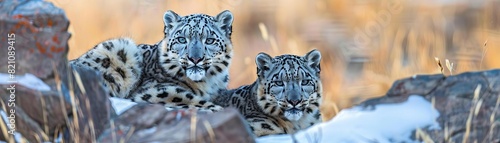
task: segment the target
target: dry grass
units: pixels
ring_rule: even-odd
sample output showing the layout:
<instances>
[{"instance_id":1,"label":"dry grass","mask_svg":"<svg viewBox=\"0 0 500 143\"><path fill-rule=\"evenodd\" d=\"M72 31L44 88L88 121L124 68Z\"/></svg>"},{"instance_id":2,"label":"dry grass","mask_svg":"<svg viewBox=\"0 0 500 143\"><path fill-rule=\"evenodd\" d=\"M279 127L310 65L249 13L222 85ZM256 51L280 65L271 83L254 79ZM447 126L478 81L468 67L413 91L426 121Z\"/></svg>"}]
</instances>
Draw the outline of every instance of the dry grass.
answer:
<instances>
[{"instance_id":1,"label":"dry grass","mask_svg":"<svg viewBox=\"0 0 500 143\"><path fill-rule=\"evenodd\" d=\"M156 43L162 38L163 24L161 19L163 12L169 9L183 15L194 13L205 13L214 15L226 9L231 10L235 16L233 40L235 53L230 73L231 77L230 89L252 82L256 79L254 57L260 52L266 52L272 55L291 54L303 55L311 49L319 49L322 53L322 76L324 95L322 110L325 120L335 116L339 110L360 102L364 99L383 95L390 87L394 80L416 74L427 74L440 73L451 75L466 71L500 68L500 58L500 11L495 7L500 1L487 0L483 3L470 4L460 3L445 5L434 3L418 4L408 1L401 1L402 11L398 13L391 13L387 25L380 27L374 36L369 36L368 45L354 46L355 38L360 31L366 33L365 27L380 19L380 13L387 9L387 1L361 1L339 0L304 1L267 1L261 0L245 1L241 0L201 1L171 1L149 0L139 1L127 0L123 1L115 0L102 1L96 0L50 0L64 9L72 24L69 29L73 35L70 41L70 59L76 58L101 41L112 38L125 36L133 38L139 43ZM471 108L469 117L466 124L466 134L463 141L466 142L471 131L472 120L478 112L483 100L478 100L480 85L474 95L474 104ZM80 140L77 135L81 126L75 119L83 114L75 106L72 110L74 121L65 120L70 123L70 133L76 142ZM191 141L196 142L196 130L198 121L195 114L191 120ZM494 137L492 130L500 124L493 113L490 119L491 126L489 138ZM418 129L416 135L425 142L433 142L426 133ZM213 128L204 120L203 125L208 131L211 141L215 142ZM0 128L9 141L13 141L12 136L6 135L6 127L0 119ZM71 104L77 104L73 87L70 83ZM131 128L127 135L118 142L125 142L133 134L135 129ZM96 135L93 129L94 123L90 120L90 133L95 142ZM75 71L77 85L85 92L79 76ZM445 139L449 139L448 129L445 125ZM60 88L60 79L56 73L57 88ZM494 109L499 109L500 96ZM90 108L89 102L85 101L85 108ZM42 140L47 140L48 136L42 136ZM113 133L114 142L118 137ZM444 67L440 59L445 59ZM320 137L311 137L311 141L315 139ZM49 130L44 125L43 130ZM115 128L112 120L111 126Z\"/></svg>"},{"instance_id":2,"label":"dry grass","mask_svg":"<svg viewBox=\"0 0 500 143\"><path fill-rule=\"evenodd\" d=\"M190 133L191 131L190 135L191 139L190 141L194 143L196 143L197 136L196 133L198 120L197 122L197 115L196 113L198 112L192 112L194 114L191 117L190 124L191 122L190 127Z\"/></svg>"},{"instance_id":3,"label":"dry grass","mask_svg":"<svg viewBox=\"0 0 500 143\"><path fill-rule=\"evenodd\" d=\"M215 143L215 133L211 125L208 121L204 120L206 121L203 121L203 124L205 128L206 129L209 136L211 142L209 143Z\"/></svg>"},{"instance_id":4,"label":"dry grass","mask_svg":"<svg viewBox=\"0 0 500 143\"><path fill-rule=\"evenodd\" d=\"M480 89L481 89L481 85L477 85L477 86L474 92L473 103L469 112L469 115L466 121L466 129L463 138L462 142L465 143L467 143L470 135L471 130L472 126L471 128L473 117L476 117L478 112L480 108L482 103L482 99L479 99ZM477 142L476 140L475 142Z\"/></svg>"},{"instance_id":5,"label":"dry grass","mask_svg":"<svg viewBox=\"0 0 500 143\"><path fill-rule=\"evenodd\" d=\"M417 128L415 132L416 136L416 139L418 139L424 142L425 143L434 143L434 142L430 136L425 132L421 129Z\"/></svg>"},{"instance_id":6,"label":"dry grass","mask_svg":"<svg viewBox=\"0 0 500 143\"><path fill-rule=\"evenodd\" d=\"M0 128L2 132L3 137L7 140L6 141L10 142L14 142L14 137L10 134L8 134L9 127L8 129L7 125L6 127L7 123L3 121L5 120L2 117L0 120ZM8 111L6 107L6 105L4 101L5 100L0 100L0 102L2 106L2 112L4 111ZM7 115L8 112L3 112Z\"/></svg>"},{"instance_id":7,"label":"dry grass","mask_svg":"<svg viewBox=\"0 0 500 143\"><path fill-rule=\"evenodd\" d=\"M289 54L303 55L314 47L322 52L322 77L325 96L322 109L326 119L333 117L339 109L345 108L369 98L384 95L394 80L416 74L428 74L441 73L436 68L434 58L447 59L446 66L449 71L442 71L448 75L467 71L496 68L500 67L500 32L500 11L495 7L500 1L487 0L482 3L472 1L445 5L427 1L421 3L410 1L400 1L402 11L390 13L390 20L382 27L374 30L376 35L369 37L369 43L361 46L354 46L355 37L360 31L365 32L365 27L380 19L380 14L389 8L388 1L360 1L338 0L298 1L267 1L261 0L245 1L241 0L201 1L172 1L150 0L141 1L127 0L110 0L106 1L92 0L51 0L65 10L71 22L70 30L71 34L69 58L75 58L82 54L99 42L110 38L128 36L140 43L156 43L163 37L162 13L170 9L182 15L194 13L205 13L214 15L226 9L231 10L235 16L233 40L235 53L230 72L230 89L253 82L256 77L254 59L258 52L266 52L272 55Z\"/></svg>"},{"instance_id":8,"label":"dry grass","mask_svg":"<svg viewBox=\"0 0 500 143\"><path fill-rule=\"evenodd\" d=\"M490 128L488 138L490 140L492 140L495 135L493 134L494 132L495 127L500 126L500 120L496 120L495 118L496 112L493 112L490 117ZM497 111L500 110L499 108L500 102L500 94L497 98L495 107L493 111Z\"/></svg>"}]
</instances>

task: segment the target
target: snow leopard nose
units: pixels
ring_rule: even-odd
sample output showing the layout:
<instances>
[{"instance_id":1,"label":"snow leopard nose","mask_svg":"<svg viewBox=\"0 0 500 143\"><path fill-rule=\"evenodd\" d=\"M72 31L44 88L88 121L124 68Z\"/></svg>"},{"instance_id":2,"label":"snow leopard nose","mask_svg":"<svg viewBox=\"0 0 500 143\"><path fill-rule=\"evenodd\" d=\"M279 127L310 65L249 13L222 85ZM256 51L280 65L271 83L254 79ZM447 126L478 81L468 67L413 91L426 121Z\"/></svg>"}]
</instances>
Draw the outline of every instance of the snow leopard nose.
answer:
<instances>
[{"instance_id":1,"label":"snow leopard nose","mask_svg":"<svg viewBox=\"0 0 500 143\"><path fill-rule=\"evenodd\" d=\"M197 40L196 40L192 42L191 42L189 47L188 50L187 56L189 60L193 62L194 64L198 64L199 62L203 60L204 54L204 49L201 43Z\"/></svg>"},{"instance_id":2,"label":"snow leopard nose","mask_svg":"<svg viewBox=\"0 0 500 143\"><path fill-rule=\"evenodd\" d=\"M202 57L189 57L187 58L195 64L197 64L205 58Z\"/></svg>"},{"instance_id":3,"label":"snow leopard nose","mask_svg":"<svg viewBox=\"0 0 500 143\"><path fill-rule=\"evenodd\" d=\"M287 102L294 106L298 105L302 100L298 99L294 99L296 100L288 100Z\"/></svg>"}]
</instances>

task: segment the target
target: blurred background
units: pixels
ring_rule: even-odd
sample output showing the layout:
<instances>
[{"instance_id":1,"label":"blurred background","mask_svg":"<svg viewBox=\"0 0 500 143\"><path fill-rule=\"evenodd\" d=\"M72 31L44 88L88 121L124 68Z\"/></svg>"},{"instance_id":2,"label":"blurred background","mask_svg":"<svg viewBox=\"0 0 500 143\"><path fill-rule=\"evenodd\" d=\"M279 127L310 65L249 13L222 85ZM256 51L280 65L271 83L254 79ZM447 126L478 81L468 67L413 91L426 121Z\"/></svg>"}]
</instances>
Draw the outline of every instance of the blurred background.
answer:
<instances>
[{"instance_id":1,"label":"blurred background","mask_svg":"<svg viewBox=\"0 0 500 143\"><path fill-rule=\"evenodd\" d=\"M181 15L200 13L215 15L226 9L232 11L235 17L233 25L233 42L235 54L230 70L230 88L252 83L256 79L254 57L260 52L266 52L272 55L291 54L303 55L312 49L319 49L322 53L322 77L324 92L322 111L327 119L333 117L339 110L352 106L368 98L383 96L395 80L417 74L441 74L436 58L442 63L444 74L449 75L470 71L500 68L500 0L428 0L416 1L378 0L320 0L300 1L278 0L203 0L199 1L185 0L50 0L56 5L64 9L71 23L70 59L76 58L98 43L108 39L119 37L131 37L138 43L154 44L163 38L163 25L162 16L166 10L172 10Z\"/></svg>"}]
</instances>

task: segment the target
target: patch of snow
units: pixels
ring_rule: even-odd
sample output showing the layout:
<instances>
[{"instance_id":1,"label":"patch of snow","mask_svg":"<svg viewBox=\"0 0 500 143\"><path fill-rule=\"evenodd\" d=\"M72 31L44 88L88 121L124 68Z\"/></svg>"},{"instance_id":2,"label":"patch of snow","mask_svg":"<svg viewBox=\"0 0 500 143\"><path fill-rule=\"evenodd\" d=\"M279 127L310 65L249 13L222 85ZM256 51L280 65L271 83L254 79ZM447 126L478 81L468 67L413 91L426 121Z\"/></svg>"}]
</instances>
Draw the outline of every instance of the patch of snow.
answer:
<instances>
[{"instance_id":1,"label":"patch of snow","mask_svg":"<svg viewBox=\"0 0 500 143\"><path fill-rule=\"evenodd\" d=\"M418 128L424 128L428 127L432 129L440 129L439 124L435 121L439 116L439 112L433 108L430 102L426 100L421 96L415 95L411 95L406 102L393 104L386 104L376 105L374 110L364 109L361 107L355 107L343 110L331 120L311 127L305 130L300 131L293 135L274 135L257 138L257 143L272 143L276 142L285 143L294 143L293 137L297 143L307 143L311 142L318 143L346 143L357 142L355 143L372 142L386 143L393 142L417 142L410 139L411 133Z\"/></svg>"},{"instance_id":2,"label":"patch of snow","mask_svg":"<svg viewBox=\"0 0 500 143\"><path fill-rule=\"evenodd\" d=\"M177 112L176 117L176 121L177 121L181 120L182 116L182 113L181 112Z\"/></svg>"},{"instance_id":3,"label":"patch of snow","mask_svg":"<svg viewBox=\"0 0 500 143\"><path fill-rule=\"evenodd\" d=\"M119 115L133 106L137 104L137 103L131 101L126 99L113 97L110 97L109 100L110 100L113 107L117 115Z\"/></svg>"},{"instance_id":4,"label":"patch of snow","mask_svg":"<svg viewBox=\"0 0 500 143\"><path fill-rule=\"evenodd\" d=\"M15 75L13 79L11 78L11 74L4 73L0 73L0 84L10 84L17 83L29 88L36 90L43 91L49 91L50 89L50 87L44 82L40 79L33 75L34 74L27 73L23 76L19 75Z\"/></svg>"},{"instance_id":5,"label":"patch of snow","mask_svg":"<svg viewBox=\"0 0 500 143\"><path fill-rule=\"evenodd\" d=\"M110 97L109 99L111 102L111 104L117 115L119 115L137 104L136 102L133 102L127 99L120 98L114 97ZM178 112L176 115L176 119L177 121L181 119L183 114L182 112ZM166 107L166 110L169 111L175 110L176 109Z\"/></svg>"}]
</instances>

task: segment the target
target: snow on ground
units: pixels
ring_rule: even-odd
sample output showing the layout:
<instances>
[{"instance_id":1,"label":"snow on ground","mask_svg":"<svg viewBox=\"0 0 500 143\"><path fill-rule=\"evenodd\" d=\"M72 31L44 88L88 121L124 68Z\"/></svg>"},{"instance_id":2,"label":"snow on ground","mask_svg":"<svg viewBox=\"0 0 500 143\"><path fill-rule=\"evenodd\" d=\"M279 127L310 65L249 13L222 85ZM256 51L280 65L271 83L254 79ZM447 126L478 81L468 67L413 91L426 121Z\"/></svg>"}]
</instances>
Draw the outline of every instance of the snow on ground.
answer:
<instances>
[{"instance_id":1,"label":"snow on ground","mask_svg":"<svg viewBox=\"0 0 500 143\"><path fill-rule=\"evenodd\" d=\"M294 135L275 135L262 137L257 139L257 143L294 143L293 138L299 143L350 143L377 142L381 143L398 142L415 142L410 139L411 134L415 129L429 127L435 129L440 128L436 120L439 116L439 112L432 107L431 103L426 100L422 97L417 95L411 95L406 102L394 104L390 104L376 105L374 110L364 109L360 107L356 107L342 110L338 115L331 120L314 126L299 132Z\"/></svg>"},{"instance_id":2,"label":"snow on ground","mask_svg":"<svg viewBox=\"0 0 500 143\"><path fill-rule=\"evenodd\" d=\"M131 101L126 99L119 98L113 97L108 98L110 99L112 105L115 110L116 114L119 115L133 106L137 104L137 103Z\"/></svg>"},{"instance_id":3,"label":"snow on ground","mask_svg":"<svg viewBox=\"0 0 500 143\"><path fill-rule=\"evenodd\" d=\"M373 110L356 107L342 110L338 115L331 120L314 126L293 135L274 135L257 138L257 143L295 143L292 138L295 138L297 143L348 143L357 142L355 143L372 142L386 143L393 142L415 142L410 139L411 134L415 129L429 127L435 129L441 129L436 121L439 116L438 111L434 109L430 103L422 97L417 95L413 95L408 98L408 101L402 103L377 105ZM118 115L137 104L125 99L111 97L110 100L114 109ZM5 122L9 122L4 112L0 112ZM19 134L16 133L16 139L19 139Z\"/></svg>"},{"instance_id":4,"label":"snow on ground","mask_svg":"<svg viewBox=\"0 0 500 143\"><path fill-rule=\"evenodd\" d=\"M29 88L42 91L49 91L50 89L50 87L46 84L43 81L32 74L28 73L22 76L18 75L15 75L13 79L11 77L10 79L10 74L4 73L0 73L0 84L10 84L17 83Z\"/></svg>"},{"instance_id":5,"label":"snow on ground","mask_svg":"<svg viewBox=\"0 0 500 143\"><path fill-rule=\"evenodd\" d=\"M137 104L137 103L132 102L129 100L118 98L111 97L109 98L116 113L119 115L125 111L126 110ZM5 112L0 110L0 115L3 120L4 123L9 123L10 119L9 121L8 115ZM17 142L21 142L21 138L22 138L21 134L17 132L14 132L14 140ZM55 141L60 141L61 139L61 135L60 137ZM6 142L0 141L0 143L4 143ZM9 129L6 130L10 130L10 127ZM7 127L9 127L8 125Z\"/></svg>"},{"instance_id":6,"label":"snow on ground","mask_svg":"<svg viewBox=\"0 0 500 143\"><path fill-rule=\"evenodd\" d=\"M408 101L402 103L377 105L373 110L356 107L342 110L338 115L331 120L314 126L306 130L296 133L293 138L299 143L350 143L377 142L381 143L398 142L415 142L410 139L411 134L415 129L429 127L435 129L440 128L436 120L439 116L438 111L433 108L430 102L426 100L422 97L417 95L413 95L408 98ZM291 135L273 135L256 139L258 143L294 143ZM120 114L136 104L128 100L117 98L110 98L112 104L117 113Z\"/></svg>"},{"instance_id":7,"label":"snow on ground","mask_svg":"<svg viewBox=\"0 0 500 143\"><path fill-rule=\"evenodd\" d=\"M5 84L7 85L16 84L16 83L24 86L25 87L35 90L44 91L48 91L50 90L50 86L49 86L44 82L33 74L27 73L24 75L13 75L6 73L0 73L0 84ZM20 133L16 132L15 131L15 129L11 129L9 125L9 123L15 123L15 117L12 113L13 118L8 118L8 116L12 116L11 115L9 110L12 107L8 107L10 108L5 110L9 111L9 115L7 115L7 113L3 111L0 111L0 115L3 121L3 123L7 123L7 131L13 131L15 132L8 132L9 134L13 133L14 137L15 142L20 142L22 137ZM11 98L15 98L15 96L10 96ZM13 95L19 96L14 93ZM0 143L2 142L1 140Z\"/></svg>"}]
</instances>

